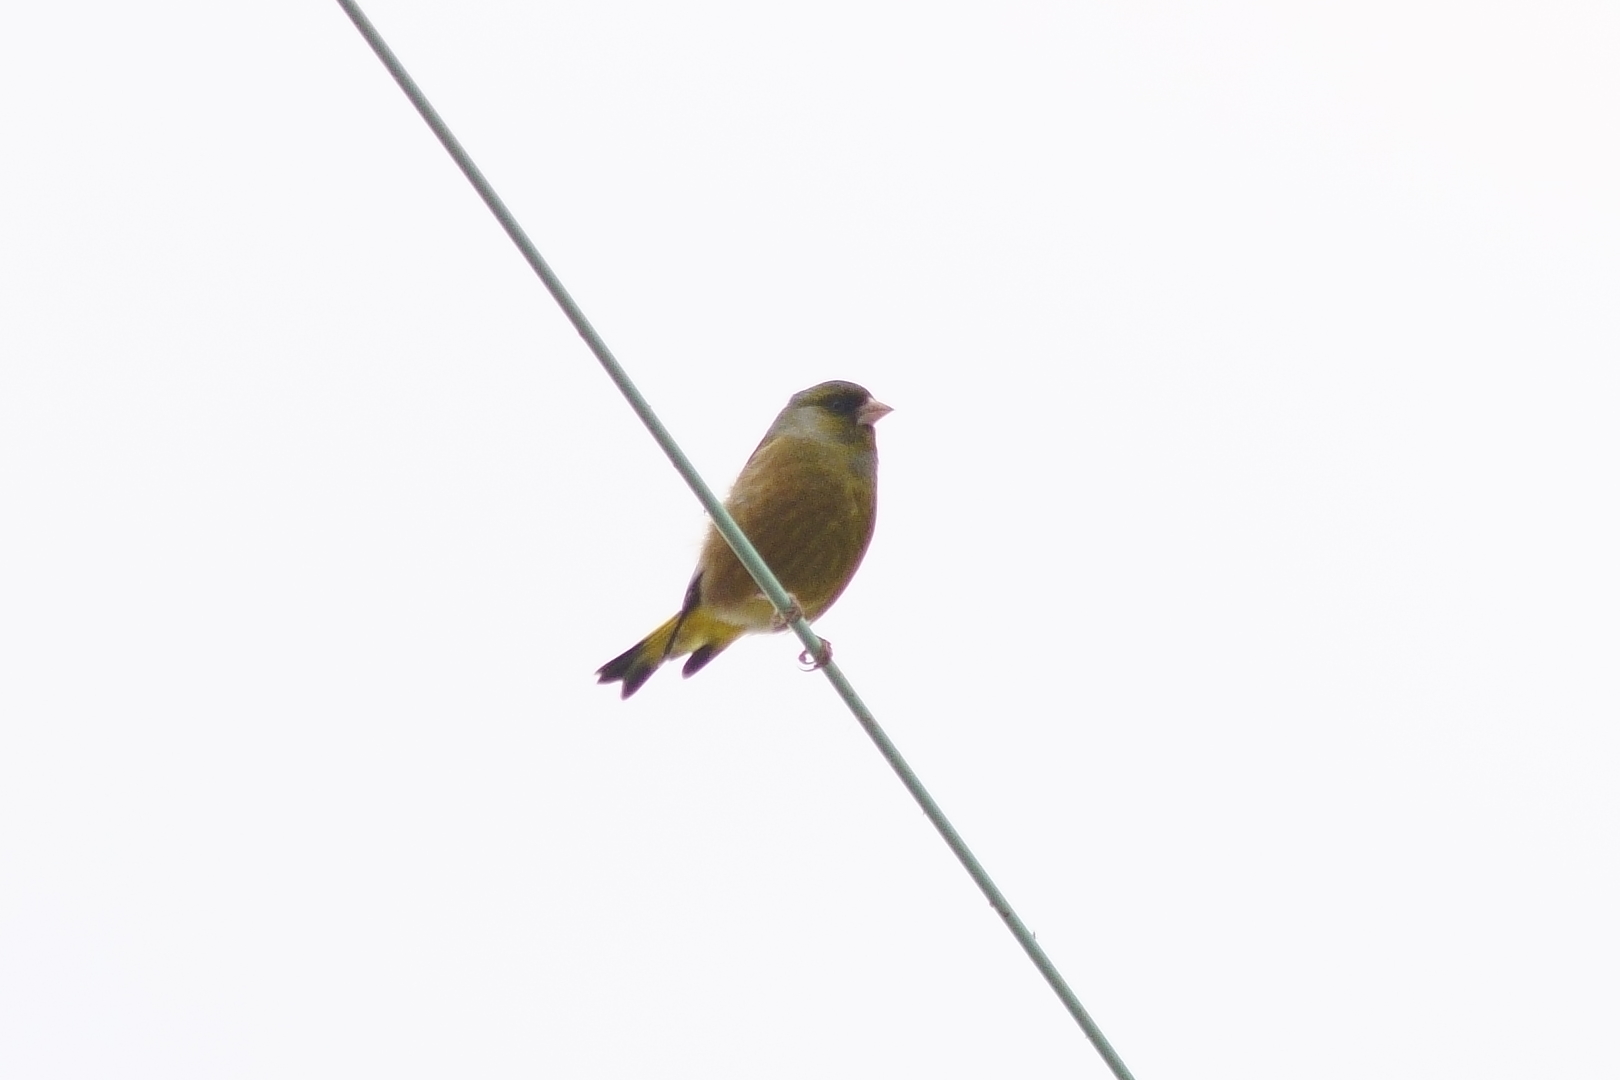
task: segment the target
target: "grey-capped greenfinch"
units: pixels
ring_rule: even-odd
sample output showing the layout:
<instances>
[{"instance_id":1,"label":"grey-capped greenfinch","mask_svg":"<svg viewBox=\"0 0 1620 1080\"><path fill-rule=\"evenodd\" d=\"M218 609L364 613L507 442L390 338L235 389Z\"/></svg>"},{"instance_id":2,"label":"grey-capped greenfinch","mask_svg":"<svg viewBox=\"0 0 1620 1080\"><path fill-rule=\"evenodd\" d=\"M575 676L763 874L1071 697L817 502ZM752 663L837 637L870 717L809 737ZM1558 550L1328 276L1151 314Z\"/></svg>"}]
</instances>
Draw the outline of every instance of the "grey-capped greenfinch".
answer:
<instances>
[{"instance_id":1,"label":"grey-capped greenfinch","mask_svg":"<svg viewBox=\"0 0 1620 1080\"><path fill-rule=\"evenodd\" d=\"M814 622L847 588L869 545L875 524L877 459L874 424L891 410L858 384L831 380L795 394L781 411L741 471L724 505L796 602L806 619ZM691 676L744 634L778 631L787 627L711 522L680 611L637 644L597 670L599 683L622 682L622 697L628 698L667 660L688 655L681 674Z\"/></svg>"}]
</instances>

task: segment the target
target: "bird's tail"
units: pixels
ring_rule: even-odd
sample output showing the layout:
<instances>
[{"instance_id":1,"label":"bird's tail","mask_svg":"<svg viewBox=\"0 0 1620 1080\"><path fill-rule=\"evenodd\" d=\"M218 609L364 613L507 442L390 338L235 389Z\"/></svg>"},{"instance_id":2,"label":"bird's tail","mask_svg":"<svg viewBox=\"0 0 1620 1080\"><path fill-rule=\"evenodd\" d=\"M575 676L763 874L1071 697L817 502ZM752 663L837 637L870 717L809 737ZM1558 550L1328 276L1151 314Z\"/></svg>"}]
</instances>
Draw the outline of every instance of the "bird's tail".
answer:
<instances>
[{"instance_id":1,"label":"bird's tail","mask_svg":"<svg viewBox=\"0 0 1620 1080\"><path fill-rule=\"evenodd\" d=\"M621 697L627 698L637 691L671 655L676 635L683 620L683 615L676 615L628 650L603 665L597 672L599 683L623 682Z\"/></svg>"},{"instance_id":2,"label":"bird's tail","mask_svg":"<svg viewBox=\"0 0 1620 1080\"><path fill-rule=\"evenodd\" d=\"M602 666L597 673L599 683L622 682L621 697L627 698L638 690L665 661L677 657L690 655L681 673L687 678L703 667L744 633L744 629L714 617L704 609L697 608L675 615L630 649Z\"/></svg>"}]
</instances>

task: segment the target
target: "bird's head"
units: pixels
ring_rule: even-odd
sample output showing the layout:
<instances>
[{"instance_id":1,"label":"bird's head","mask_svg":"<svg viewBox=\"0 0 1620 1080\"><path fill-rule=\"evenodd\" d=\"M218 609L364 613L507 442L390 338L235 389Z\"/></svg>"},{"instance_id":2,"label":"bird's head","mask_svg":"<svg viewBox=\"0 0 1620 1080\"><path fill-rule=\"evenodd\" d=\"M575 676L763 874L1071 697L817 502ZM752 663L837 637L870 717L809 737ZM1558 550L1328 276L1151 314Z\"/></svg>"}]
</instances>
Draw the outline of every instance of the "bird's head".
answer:
<instances>
[{"instance_id":1,"label":"bird's head","mask_svg":"<svg viewBox=\"0 0 1620 1080\"><path fill-rule=\"evenodd\" d=\"M851 382L834 380L803 390L792 397L784 414L795 413L804 420L813 420L818 428L843 434L847 437L870 438L872 426L881 418L891 412L892 408L875 399L864 387Z\"/></svg>"}]
</instances>

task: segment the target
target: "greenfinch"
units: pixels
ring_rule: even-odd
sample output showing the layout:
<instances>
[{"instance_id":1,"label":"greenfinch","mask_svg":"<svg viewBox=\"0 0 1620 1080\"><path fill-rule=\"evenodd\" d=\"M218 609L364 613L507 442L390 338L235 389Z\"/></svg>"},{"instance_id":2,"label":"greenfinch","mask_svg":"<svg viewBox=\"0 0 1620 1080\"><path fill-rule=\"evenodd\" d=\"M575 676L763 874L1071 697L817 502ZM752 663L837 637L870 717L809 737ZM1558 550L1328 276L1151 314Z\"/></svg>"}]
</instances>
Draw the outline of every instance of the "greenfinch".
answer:
<instances>
[{"instance_id":1,"label":"greenfinch","mask_svg":"<svg viewBox=\"0 0 1620 1080\"><path fill-rule=\"evenodd\" d=\"M875 525L877 460L874 423L893 410L854 382L829 381L794 394L743 467L724 505L796 602L805 619L815 621L847 588L869 545ZM597 672L599 683L622 683L621 697L628 698L667 660L688 655L681 674L689 678L744 634L780 631L787 626L711 522L680 611L631 648L602 666Z\"/></svg>"}]
</instances>

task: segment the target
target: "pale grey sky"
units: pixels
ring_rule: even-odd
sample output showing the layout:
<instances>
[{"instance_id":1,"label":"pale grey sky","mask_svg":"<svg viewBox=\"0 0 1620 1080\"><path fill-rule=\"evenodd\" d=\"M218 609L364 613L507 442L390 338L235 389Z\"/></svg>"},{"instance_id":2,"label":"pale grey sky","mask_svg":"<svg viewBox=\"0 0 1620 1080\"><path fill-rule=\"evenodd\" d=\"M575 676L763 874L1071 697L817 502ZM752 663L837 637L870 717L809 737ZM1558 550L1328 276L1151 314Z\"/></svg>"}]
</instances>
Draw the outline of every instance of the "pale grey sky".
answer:
<instances>
[{"instance_id":1,"label":"pale grey sky","mask_svg":"<svg viewBox=\"0 0 1620 1080\"><path fill-rule=\"evenodd\" d=\"M856 584L820 625L852 678L1140 1078L1613 1075L1620 862L1616 852L1620 212L1620 15L1611 3L1405 4L572 4L372 0L365 6L711 481L723 489L789 394L828 377L858 380L887 402L878 535ZM26 5L0 34L0 507L0 1076L1104 1077L1100 1063L825 684L798 671L791 638L745 640L689 683L667 670L626 703L591 673L675 610L703 527L698 508L336 4Z\"/></svg>"}]
</instances>

